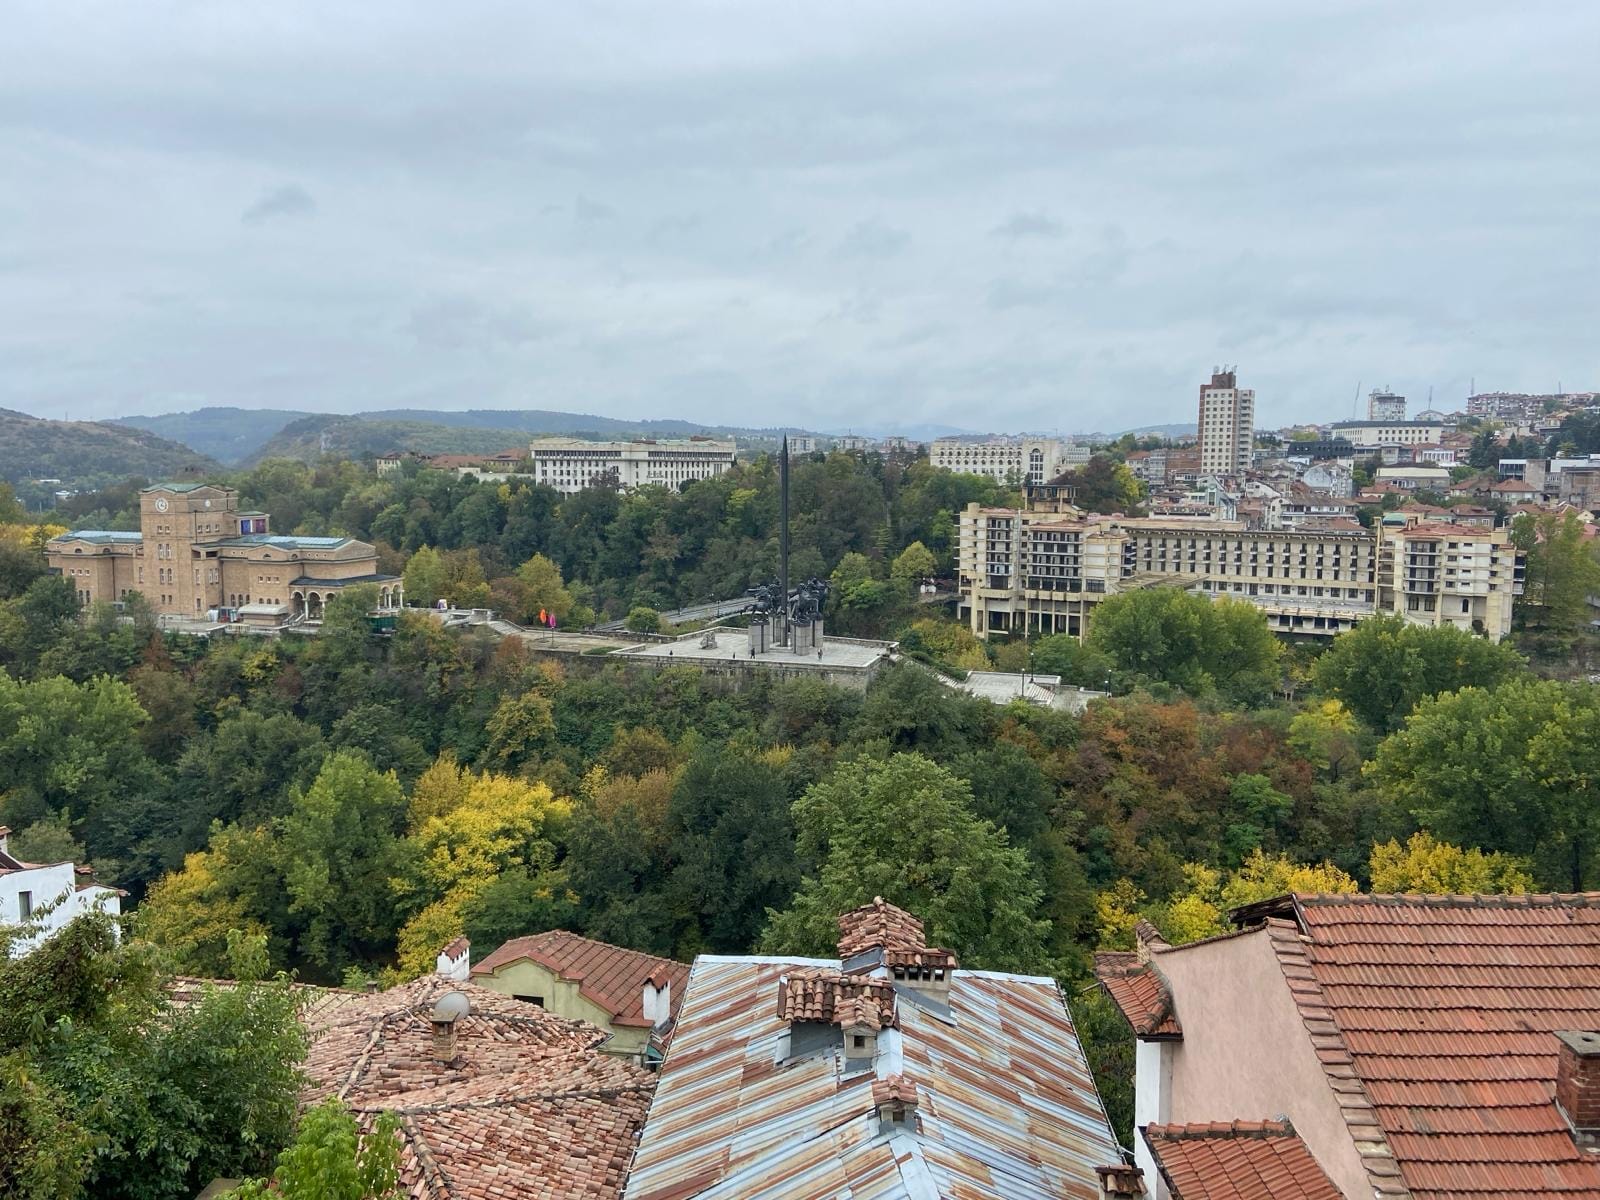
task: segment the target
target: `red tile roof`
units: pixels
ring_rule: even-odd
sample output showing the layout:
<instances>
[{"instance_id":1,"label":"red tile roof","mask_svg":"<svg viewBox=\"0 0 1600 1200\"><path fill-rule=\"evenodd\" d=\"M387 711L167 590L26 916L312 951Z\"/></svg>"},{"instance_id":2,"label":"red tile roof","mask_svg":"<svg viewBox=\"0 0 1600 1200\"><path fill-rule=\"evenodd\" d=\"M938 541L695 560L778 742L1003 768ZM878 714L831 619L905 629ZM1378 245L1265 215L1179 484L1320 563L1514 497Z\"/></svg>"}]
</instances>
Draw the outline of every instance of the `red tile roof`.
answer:
<instances>
[{"instance_id":1,"label":"red tile roof","mask_svg":"<svg viewBox=\"0 0 1600 1200\"><path fill-rule=\"evenodd\" d=\"M1158 1168L1176 1200L1344 1200L1288 1121L1268 1120L1182 1125L1149 1125L1142 1130Z\"/></svg>"},{"instance_id":2,"label":"red tile roof","mask_svg":"<svg viewBox=\"0 0 1600 1200\"><path fill-rule=\"evenodd\" d=\"M1526 896L1296 896L1285 904L1297 920L1268 919L1266 930L1378 1195L1409 1195L1414 1200L1600 1200L1600 1159L1580 1151L1552 1098L1561 1030L1600 1030L1600 893Z\"/></svg>"},{"instance_id":3,"label":"red tile roof","mask_svg":"<svg viewBox=\"0 0 1600 1200\"><path fill-rule=\"evenodd\" d=\"M798 968L781 979L777 992L777 1016L786 1022L796 1021L846 1025L864 1022L877 1028L890 1028L895 1024L896 1008L893 984L889 980L849 974L829 968Z\"/></svg>"},{"instance_id":4,"label":"red tile roof","mask_svg":"<svg viewBox=\"0 0 1600 1200\"><path fill-rule=\"evenodd\" d=\"M923 922L907 911L887 902L881 897L875 897L873 901L841 915L838 919L840 934L838 948L841 959L848 959L871 949L917 951L925 948Z\"/></svg>"},{"instance_id":5,"label":"red tile roof","mask_svg":"<svg viewBox=\"0 0 1600 1200\"><path fill-rule=\"evenodd\" d=\"M562 929L507 941L471 969L474 978L491 975L508 964L525 959L540 964L564 980L577 983L581 995L610 1014L614 1025L647 1028L652 1024L643 1014L643 986L646 981L670 983L670 1013L675 1016L688 980L689 967L684 963L582 937Z\"/></svg>"},{"instance_id":6,"label":"red tile roof","mask_svg":"<svg viewBox=\"0 0 1600 1200\"><path fill-rule=\"evenodd\" d=\"M399 1113L402 1133L401 1194L409 1200L486 1200L511 1196L550 1200L616 1200L655 1086L652 1074L599 1050L605 1033L586 1022L567 1020L481 987L431 975L387 992L355 996L313 1024L313 1042L306 1063L308 1101L336 1094L367 1122L384 1109ZM430 1015L435 1002L450 990L467 995L472 1011L455 1021L455 1056L448 1064L435 1061Z\"/></svg>"},{"instance_id":7,"label":"red tile roof","mask_svg":"<svg viewBox=\"0 0 1600 1200\"><path fill-rule=\"evenodd\" d=\"M1154 1040L1182 1038L1182 1031L1177 1018L1171 993L1164 979L1154 966L1140 961L1138 955L1131 952L1099 952L1094 957L1095 973L1101 985L1121 1012L1137 1037Z\"/></svg>"}]
</instances>

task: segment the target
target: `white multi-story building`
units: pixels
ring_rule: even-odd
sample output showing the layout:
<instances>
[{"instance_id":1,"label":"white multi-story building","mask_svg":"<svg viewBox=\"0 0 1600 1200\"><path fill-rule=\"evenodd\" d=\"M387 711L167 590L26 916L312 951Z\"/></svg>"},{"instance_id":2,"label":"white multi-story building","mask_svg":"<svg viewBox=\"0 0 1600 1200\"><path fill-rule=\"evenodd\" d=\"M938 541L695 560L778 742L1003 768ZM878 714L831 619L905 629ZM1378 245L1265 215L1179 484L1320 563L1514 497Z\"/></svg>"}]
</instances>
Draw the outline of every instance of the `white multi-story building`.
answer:
<instances>
[{"instance_id":1,"label":"white multi-story building","mask_svg":"<svg viewBox=\"0 0 1600 1200\"><path fill-rule=\"evenodd\" d=\"M9 828L0 825L0 925L23 926L25 933L11 942L10 957L20 957L76 917L95 910L119 914L122 891L96 883L85 868L78 868L70 861L51 864L25 863L9 854Z\"/></svg>"},{"instance_id":2,"label":"white multi-story building","mask_svg":"<svg viewBox=\"0 0 1600 1200\"><path fill-rule=\"evenodd\" d=\"M841 435L833 438L833 446L835 450L862 452L873 449L875 445L873 439L857 435Z\"/></svg>"},{"instance_id":3,"label":"white multi-story building","mask_svg":"<svg viewBox=\"0 0 1600 1200\"><path fill-rule=\"evenodd\" d=\"M1378 531L1347 523L1290 530L1248 530L1238 522L1096 517L1060 508L1002 509L971 505L961 514L958 553L960 613L977 636L1015 632L1084 634L1093 606L1109 595L1154 586L1179 586L1198 594L1242 600L1261 608L1273 630L1286 634L1332 636L1377 613L1397 613L1410 622L1433 625L1453 624L1499 640L1510 632L1513 600L1522 587L1522 562L1505 531L1465 525L1410 525L1408 515L1391 513Z\"/></svg>"},{"instance_id":4,"label":"white multi-story building","mask_svg":"<svg viewBox=\"0 0 1600 1200\"><path fill-rule=\"evenodd\" d=\"M1369 394L1368 405L1368 420L1375 422L1404 422L1406 415L1406 400L1405 396L1384 390L1373 389Z\"/></svg>"},{"instance_id":5,"label":"white multi-story building","mask_svg":"<svg viewBox=\"0 0 1600 1200\"><path fill-rule=\"evenodd\" d=\"M809 435L791 435L787 437L789 451L791 455L809 454L815 452L819 447L818 439Z\"/></svg>"},{"instance_id":6,"label":"white multi-story building","mask_svg":"<svg viewBox=\"0 0 1600 1200\"><path fill-rule=\"evenodd\" d=\"M1333 423L1333 437L1347 439L1354 448L1408 447L1440 444L1447 428L1442 422L1415 420L1411 421L1350 421Z\"/></svg>"},{"instance_id":7,"label":"white multi-story building","mask_svg":"<svg viewBox=\"0 0 1600 1200\"><path fill-rule=\"evenodd\" d=\"M1253 446L1255 397L1253 390L1238 388L1235 369L1213 371L1210 382L1200 387L1198 419L1198 432L1201 474L1228 476L1242 475L1250 465Z\"/></svg>"},{"instance_id":8,"label":"white multi-story building","mask_svg":"<svg viewBox=\"0 0 1600 1200\"><path fill-rule=\"evenodd\" d=\"M597 442L571 438L551 437L532 440L529 454L536 480L569 495L591 487L610 487L628 490L654 484L675 489L688 482L721 476L734 465L735 442L696 437L682 440Z\"/></svg>"},{"instance_id":9,"label":"white multi-story building","mask_svg":"<svg viewBox=\"0 0 1600 1200\"><path fill-rule=\"evenodd\" d=\"M1060 475L1070 467L1088 461L1090 448L1059 439L993 438L981 441L941 438L930 445L930 462L932 466L960 473L985 475L1005 484L1042 484Z\"/></svg>"}]
</instances>

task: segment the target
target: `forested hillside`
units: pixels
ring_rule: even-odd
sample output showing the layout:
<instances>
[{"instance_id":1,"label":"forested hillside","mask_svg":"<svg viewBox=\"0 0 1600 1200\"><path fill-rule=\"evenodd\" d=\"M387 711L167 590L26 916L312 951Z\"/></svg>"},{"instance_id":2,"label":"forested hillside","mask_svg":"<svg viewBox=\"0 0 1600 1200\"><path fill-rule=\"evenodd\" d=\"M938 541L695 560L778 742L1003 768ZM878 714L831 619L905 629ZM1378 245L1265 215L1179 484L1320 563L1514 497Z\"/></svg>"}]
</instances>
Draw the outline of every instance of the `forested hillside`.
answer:
<instances>
[{"instance_id":1,"label":"forested hillside","mask_svg":"<svg viewBox=\"0 0 1600 1200\"><path fill-rule=\"evenodd\" d=\"M170 478L180 477L187 471L217 471L219 463L185 446L144 431L108 423L47 420L0 408L0 479L12 483L31 507L57 485L29 486L38 479L59 479L66 488L90 488L136 476Z\"/></svg>"},{"instance_id":2,"label":"forested hillside","mask_svg":"<svg viewBox=\"0 0 1600 1200\"><path fill-rule=\"evenodd\" d=\"M252 456L285 426L313 414L290 410L208 407L188 412L114 418L108 423L146 430L168 439L179 442L228 465L239 464Z\"/></svg>"},{"instance_id":3,"label":"forested hillside","mask_svg":"<svg viewBox=\"0 0 1600 1200\"><path fill-rule=\"evenodd\" d=\"M684 437L700 434L734 435L760 442L775 440L778 430L709 426L674 418L625 419L550 410L470 410L391 409L344 415L209 406L190 412L116 418L107 423L145 430L183 444L228 466L279 456L313 461L325 451L363 459L393 449L433 453L474 453L495 452L527 442L532 435L570 435L603 438L644 437Z\"/></svg>"},{"instance_id":4,"label":"forested hillside","mask_svg":"<svg viewBox=\"0 0 1600 1200\"><path fill-rule=\"evenodd\" d=\"M425 453L491 453L527 445L528 435L518 429L465 427L411 420L379 420L339 415L311 415L290 422L244 457L251 462L284 457L313 463L326 454L366 461L391 450Z\"/></svg>"}]
</instances>

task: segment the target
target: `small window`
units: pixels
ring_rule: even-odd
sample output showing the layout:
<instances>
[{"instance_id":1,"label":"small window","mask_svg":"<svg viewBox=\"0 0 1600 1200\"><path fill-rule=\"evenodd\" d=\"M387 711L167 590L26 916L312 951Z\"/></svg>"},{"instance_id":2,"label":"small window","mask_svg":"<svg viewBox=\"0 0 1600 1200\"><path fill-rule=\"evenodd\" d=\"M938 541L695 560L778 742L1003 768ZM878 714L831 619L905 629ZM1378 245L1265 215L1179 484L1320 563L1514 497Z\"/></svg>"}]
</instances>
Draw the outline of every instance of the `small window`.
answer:
<instances>
[{"instance_id":1,"label":"small window","mask_svg":"<svg viewBox=\"0 0 1600 1200\"><path fill-rule=\"evenodd\" d=\"M18 896L19 919L26 920L30 918L33 908L31 891L19 891Z\"/></svg>"},{"instance_id":2,"label":"small window","mask_svg":"<svg viewBox=\"0 0 1600 1200\"><path fill-rule=\"evenodd\" d=\"M852 1044L854 1049L863 1049L866 1044L866 1039L864 1035L852 1035Z\"/></svg>"},{"instance_id":3,"label":"small window","mask_svg":"<svg viewBox=\"0 0 1600 1200\"><path fill-rule=\"evenodd\" d=\"M538 995L518 994L513 994L513 999L543 1007L545 1002L543 997Z\"/></svg>"}]
</instances>

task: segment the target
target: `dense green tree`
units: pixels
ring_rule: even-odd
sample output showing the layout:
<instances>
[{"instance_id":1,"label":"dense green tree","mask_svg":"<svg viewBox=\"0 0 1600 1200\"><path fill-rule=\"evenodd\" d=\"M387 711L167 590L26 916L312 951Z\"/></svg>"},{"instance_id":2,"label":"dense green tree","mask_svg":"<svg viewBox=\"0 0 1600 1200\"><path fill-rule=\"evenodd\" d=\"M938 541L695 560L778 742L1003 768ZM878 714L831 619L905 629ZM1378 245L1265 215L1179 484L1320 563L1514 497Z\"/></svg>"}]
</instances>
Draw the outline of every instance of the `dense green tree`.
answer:
<instances>
[{"instance_id":1,"label":"dense green tree","mask_svg":"<svg viewBox=\"0 0 1600 1200\"><path fill-rule=\"evenodd\" d=\"M1524 662L1508 643L1494 643L1451 626L1429 627L1410 624L1397 616L1379 616L1362 621L1353 629L1336 637L1331 647L1315 661L1312 677L1319 691L1336 700L1376 732L1385 733L1398 728L1423 698L1469 686L1489 689L1520 674Z\"/></svg>"},{"instance_id":2,"label":"dense green tree","mask_svg":"<svg viewBox=\"0 0 1600 1200\"><path fill-rule=\"evenodd\" d=\"M18 1186L5 1192L64 1200L90 1196L112 1200L174 1200L191 1196L213 1178L262 1170L271 1148L286 1141L292 1125L306 1036L297 1019L299 998L286 979L209 990L187 1008L173 1006L148 944L115 936L112 918L96 915L77 918L22 959L0 958L0 1110L17 1119L0 1132L0 1178ZM236 960L250 960L249 947L236 942Z\"/></svg>"},{"instance_id":3,"label":"dense green tree","mask_svg":"<svg viewBox=\"0 0 1600 1200\"><path fill-rule=\"evenodd\" d=\"M105 676L80 685L58 677L22 684L0 671L0 783L4 784L2 821L17 828L53 814L65 812L90 855L114 876L136 852L144 831L139 827L157 781L155 768L145 754L138 735L147 718L130 687Z\"/></svg>"},{"instance_id":4,"label":"dense green tree","mask_svg":"<svg viewBox=\"0 0 1600 1200\"><path fill-rule=\"evenodd\" d=\"M280 822L276 848L290 902L289 912L299 928L299 948L309 962L334 978L349 964L377 959L392 947L401 921L390 898L390 881L407 873L407 853L400 834L407 805L394 772L380 773L361 755L342 750L329 756L309 788L292 790L289 813Z\"/></svg>"},{"instance_id":5,"label":"dense green tree","mask_svg":"<svg viewBox=\"0 0 1600 1200\"><path fill-rule=\"evenodd\" d=\"M800 854L814 866L787 909L773 912L762 943L772 953L829 954L837 943L836 916L880 896L922 917L930 943L953 949L968 967L1043 973L1052 969L1048 956L1049 922L1038 915L1041 895L1025 851L1010 846L1004 833L975 816L970 786L921 754L897 754L886 760L862 759L841 765L830 777L810 788L793 806Z\"/></svg>"},{"instance_id":6,"label":"dense green tree","mask_svg":"<svg viewBox=\"0 0 1600 1200\"><path fill-rule=\"evenodd\" d=\"M1512 543L1526 555L1524 591L1518 603L1519 614L1529 626L1560 638L1567 644L1589 625L1591 617L1590 596L1600 595L1600 564L1586 534L1584 524L1576 512L1519 514L1512 525Z\"/></svg>"},{"instance_id":7,"label":"dense green tree","mask_svg":"<svg viewBox=\"0 0 1600 1200\"><path fill-rule=\"evenodd\" d=\"M1065 480L1077 488L1073 503L1089 512L1135 514L1143 493L1142 485L1127 467L1107 455L1097 454L1086 464L1067 473Z\"/></svg>"},{"instance_id":8,"label":"dense green tree","mask_svg":"<svg viewBox=\"0 0 1600 1200\"><path fill-rule=\"evenodd\" d=\"M1521 678L1490 691L1471 687L1422 701L1404 727L1382 742L1370 769L1381 794L1431 833L1458 846L1512 854L1527 859L1540 886L1552 890L1586 890L1600 881L1600 821L1600 701L1590 686Z\"/></svg>"},{"instance_id":9,"label":"dense green tree","mask_svg":"<svg viewBox=\"0 0 1600 1200\"><path fill-rule=\"evenodd\" d=\"M249 1180L227 1195L240 1200L389 1200L398 1193L400 1160L399 1117L385 1111L373 1121L371 1129L363 1134L354 1116L336 1099L328 1099L305 1113L293 1143L282 1152L270 1179Z\"/></svg>"},{"instance_id":10,"label":"dense green tree","mask_svg":"<svg viewBox=\"0 0 1600 1200\"><path fill-rule=\"evenodd\" d=\"M448 575L443 555L438 550L423 544L407 560L403 575L403 586L408 602L430 608L441 598L446 596L448 585Z\"/></svg>"},{"instance_id":11,"label":"dense green tree","mask_svg":"<svg viewBox=\"0 0 1600 1200\"><path fill-rule=\"evenodd\" d=\"M1087 639L1089 647L1115 662L1119 670L1137 677L1174 684L1196 696L1215 689L1234 701L1259 704L1269 698L1279 681L1280 643L1274 638L1260 610L1245 602L1226 598L1210 599L1174 589L1154 588L1113 596L1094 608Z\"/></svg>"},{"instance_id":12,"label":"dense green tree","mask_svg":"<svg viewBox=\"0 0 1600 1200\"><path fill-rule=\"evenodd\" d=\"M679 939L684 954L703 949L718 953L740 952L752 945L761 931L766 910L786 906L800 879L794 852L794 835L783 776L774 765L721 749L696 756L678 778L668 809L668 853L674 865L670 890L674 910L696 934Z\"/></svg>"}]
</instances>

